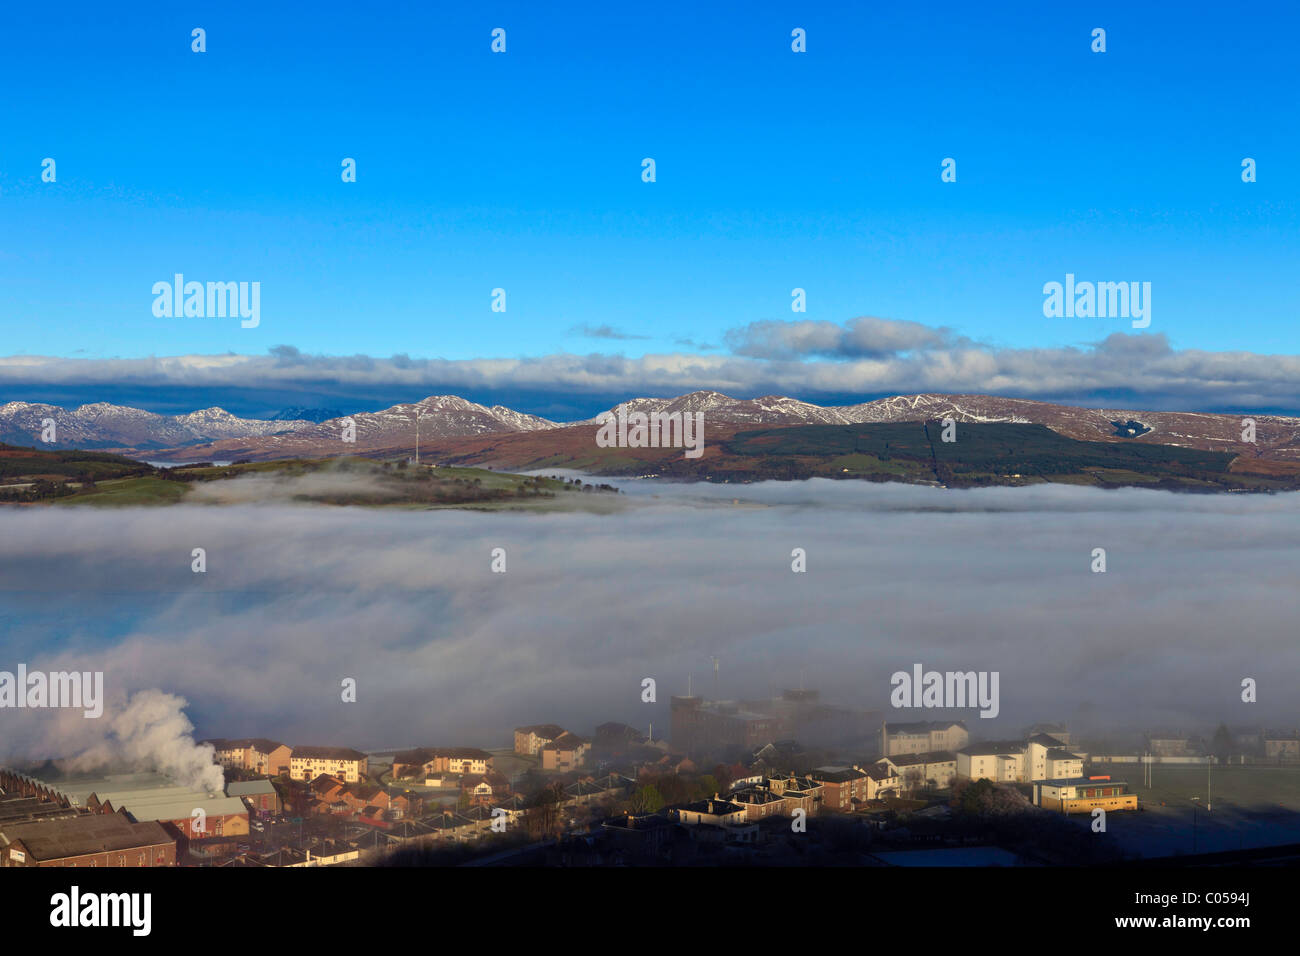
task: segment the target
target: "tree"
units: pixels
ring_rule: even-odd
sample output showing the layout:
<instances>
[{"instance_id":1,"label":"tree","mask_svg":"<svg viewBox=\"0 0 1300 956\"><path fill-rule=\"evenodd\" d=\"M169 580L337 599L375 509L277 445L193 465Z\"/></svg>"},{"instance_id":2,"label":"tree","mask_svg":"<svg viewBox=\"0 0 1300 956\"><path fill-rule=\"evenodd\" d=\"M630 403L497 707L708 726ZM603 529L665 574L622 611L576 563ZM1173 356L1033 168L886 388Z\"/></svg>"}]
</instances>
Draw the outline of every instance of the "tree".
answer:
<instances>
[{"instance_id":1,"label":"tree","mask_svg":"<svg viewBox=\"0 0 1300 956\"><path fill-rule=\"evenodd\" d=\"M1213 736L1211 750L1221 763L1226 763L1233 750L1233 737L1227 726L1221 722Z\"/></svg>"},{"instance_id":2,"label":"tree","mask_svg":"<svg viewBox=\"0 0 1300 956\"><path fill-rule=\"evenodd\" d=\"M657 787L651 783L638 788L633 794L630 800L630 806L633 813L639 815L657 812L665 806L665 800Z\"/></svg>"}]
</instances>

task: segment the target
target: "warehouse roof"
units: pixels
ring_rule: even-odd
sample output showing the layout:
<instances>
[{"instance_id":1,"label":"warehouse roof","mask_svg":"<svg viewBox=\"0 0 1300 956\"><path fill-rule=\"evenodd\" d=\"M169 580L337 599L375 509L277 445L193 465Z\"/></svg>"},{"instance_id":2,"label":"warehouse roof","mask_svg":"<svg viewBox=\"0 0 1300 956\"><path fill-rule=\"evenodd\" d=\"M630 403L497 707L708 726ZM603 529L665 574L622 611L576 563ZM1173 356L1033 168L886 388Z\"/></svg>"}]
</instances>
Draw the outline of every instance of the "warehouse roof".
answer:
<instances>
[{"instance_id":1,"label":"warehouse roof","mask_svg":"<svg viewBox=\"0 0 1300 956\"><path fill-rule=\"evenodd\" d=\"M20 841L34 860L46 861L97 853L176 844L158 822L131 823L119 814L93 814L64 819L39 821L5 826L4 836L9 842Z\"/></svg>"}]
</instances>

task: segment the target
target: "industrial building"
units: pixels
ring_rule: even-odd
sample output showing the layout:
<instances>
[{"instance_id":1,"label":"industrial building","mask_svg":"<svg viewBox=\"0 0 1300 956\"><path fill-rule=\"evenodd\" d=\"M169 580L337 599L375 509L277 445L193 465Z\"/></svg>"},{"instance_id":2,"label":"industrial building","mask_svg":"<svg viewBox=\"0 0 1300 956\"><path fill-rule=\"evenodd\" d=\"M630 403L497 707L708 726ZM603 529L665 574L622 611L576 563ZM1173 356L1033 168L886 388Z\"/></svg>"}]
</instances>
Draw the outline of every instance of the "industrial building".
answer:
<instances>
[{"instance_id":1,"label":"industrial building","mask_svg":"<svg viewBox=\"0 0 1300 956\"><path fill-rule=\"evenodd\" d=\"M70 817L38 820L0 826L0 867L140 867L173 866L177 863L178 839L157 822L131 822L124 813L88 814Z\"/></svg>"},{"instance_id":2,"label":"industrial building","mask_svg":"<svg viewBox=\"0 0 1300 956\"><path fill-rule=\"evenodd\" d=\"M184 786L159 773L140 772L74 776L49 775L45 780L33 776L8 772L0 780L11 779L11 783L23 782L25 786L14 788L13 793L26 791L96 814L113 814L124 810L134 822L155 822L172 825L182 834L190 838L240 835L249 833L248 811L241 799L218 792L211 793ZM12 787L0 782L8 792Z\"/></svg>"}]
</instances>

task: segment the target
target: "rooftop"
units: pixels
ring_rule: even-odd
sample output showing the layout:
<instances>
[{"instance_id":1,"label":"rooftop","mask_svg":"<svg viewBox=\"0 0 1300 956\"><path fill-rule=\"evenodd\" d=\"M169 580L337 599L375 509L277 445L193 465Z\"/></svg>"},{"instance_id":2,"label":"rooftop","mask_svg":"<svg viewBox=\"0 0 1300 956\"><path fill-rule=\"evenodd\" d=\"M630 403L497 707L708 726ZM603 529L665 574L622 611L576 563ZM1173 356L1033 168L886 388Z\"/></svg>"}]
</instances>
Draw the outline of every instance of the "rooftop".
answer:
<instances>
[{"instance_id":1,"label":"rooftop","mask_svg":"<svg viewBox=\"0 0 1300 956\"><path fill-rule=\"evenodd\" d=\"M46 861L90 854L175 844L175 840L156 822L132 823L120 814L89 814L77 817L6 825L2 833L7 842L20 841L34 860Z\"/></svg>"},{"instance_id":2,"label":"rooftop","mask_svg":"<svg viewBox=\"0 0 1300 956\"><path fill-rule=\"evenodd\" d=\"M309 759L357 760L366 759L366 754L350 748L342 747L318 746L300 746L292 749L292 759L311 758Z\"/></svg>"},{"instance_id":3,"label":"rooftop","mask_svg":"<svg viewBox=\"0 0 1300 956\"><path fill-rule=\"evenodd\" d=\"M243 803L238 797L229 797L217 792L209 793L184 786L159 773L123 773L64 778L42 782L64 794L79 806L87 806L93 794L102 803L111 803L114 810L126 809L137 821L189 819L195 809L201 809L209 816L217 816L247 813Z\"/></svg>"}]
</instances>

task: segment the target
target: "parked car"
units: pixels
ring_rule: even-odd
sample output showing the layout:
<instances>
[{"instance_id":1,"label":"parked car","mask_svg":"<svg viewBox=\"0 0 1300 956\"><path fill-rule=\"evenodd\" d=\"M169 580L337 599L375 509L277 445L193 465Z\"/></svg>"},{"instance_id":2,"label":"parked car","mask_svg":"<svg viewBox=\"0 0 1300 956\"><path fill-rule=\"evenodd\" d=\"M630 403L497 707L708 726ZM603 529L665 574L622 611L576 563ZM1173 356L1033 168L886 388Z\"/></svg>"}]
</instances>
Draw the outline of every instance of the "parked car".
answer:
<instances>
[{"instance_id":1,"label":"parked car","mask_svg":"<svg viewBox=\"0 0 1300 956\"><path fill-rule=\"evenodd\" d=\"M253 822L251 825L253 829L259 832L265 832L265 827L263 823L257 822Z\"/></svg>"}]
</instances>

